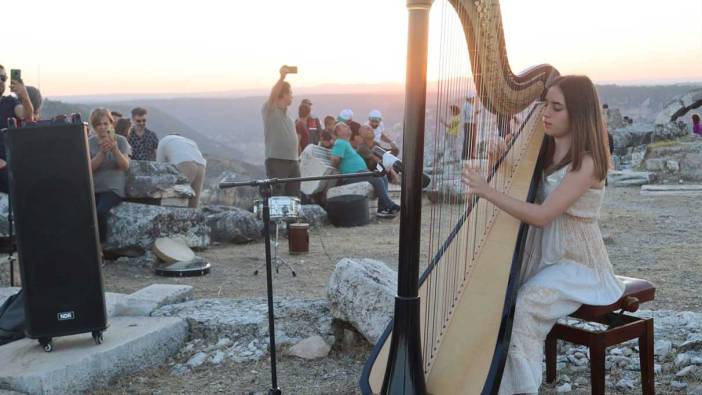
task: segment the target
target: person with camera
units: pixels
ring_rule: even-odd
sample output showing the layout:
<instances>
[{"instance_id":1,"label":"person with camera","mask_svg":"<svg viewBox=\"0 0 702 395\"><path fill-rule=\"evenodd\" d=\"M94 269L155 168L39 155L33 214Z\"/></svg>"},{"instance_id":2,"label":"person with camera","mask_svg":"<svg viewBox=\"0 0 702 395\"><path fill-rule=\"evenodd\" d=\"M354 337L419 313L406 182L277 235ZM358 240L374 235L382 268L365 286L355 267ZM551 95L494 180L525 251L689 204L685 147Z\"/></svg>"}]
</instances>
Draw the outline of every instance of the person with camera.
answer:
<instances>
[{"instance_id":1,"label":"person with camera","mask_svg":"<svg viewBox=\"0 0 702 395\"><path fill-rule=\"evenodd\" d=\"M264 129L265 155L265 165L267 178L287 178L300 177L299 158L299 142L294 122L287 111L292 102L293 95L289 82L285 81L287 74L297 72L296 67L283 66L280 70L280 77L273 87L269 97L261 111ZM292 182L285 184L278 184L273 186L272 194L298 197L300 190L300 182Z\"/></svg>"},{"instance_id":2,"label":"person with camera","mask_svg":"<svg viewBox=\"0 0 702 395\"><path fill-rule=\"evenodd\" d=\"M33 106L26 88L21 78L13 79L9 82L11 90L17 97L11 95L5 96L4 94L9 77L4 67L0 64L0 130L7 128L9 119L15 119L18 125L25 120L31 120L34 112ZM6 168L6 158L4 140L0 135L0 192L9 193L9 187Z\"/></svg>"},{"instance_id":3,"label":"person with camera","mask_svg":"<svg viewBox=\"0 0 702 395\"><path fill-rule=\"evenodd\" d=\"M100 240L104 245L107 235L107 223L110 214L110 210L121 202L125 194L125 188L130 158L131 148L126 138L114 133L114 122L109 111L104 108L97 108L90 113L89 120L94 132L88 139L88 143L91 160L90 164L92 172L95 196L95 202Z\"/></svg>"}]
</instances>

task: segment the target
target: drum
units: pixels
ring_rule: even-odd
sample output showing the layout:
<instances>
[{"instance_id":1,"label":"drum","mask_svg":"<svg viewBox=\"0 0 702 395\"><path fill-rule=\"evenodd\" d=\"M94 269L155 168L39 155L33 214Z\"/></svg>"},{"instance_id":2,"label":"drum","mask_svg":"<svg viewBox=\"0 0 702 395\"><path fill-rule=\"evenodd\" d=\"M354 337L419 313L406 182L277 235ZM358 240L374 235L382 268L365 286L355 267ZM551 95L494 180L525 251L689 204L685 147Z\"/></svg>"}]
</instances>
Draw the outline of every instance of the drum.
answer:
<instances>
[{"instance_id":1,"label":"drum","mask_svg":"<svg viewBox=\"0 0 702 395\"><path fill-rule=\"evenodd\" d=\"M309 224L305 223L293 223L289 225L288 231L288 235L289 253L293 255L305 253L309 252Z\"/></svg>"},{"instance_id":2,"label":"drum","mask_svg":"<svg viewBox=\"0 0 702 395\"><path fill-rule=\"evenodd\" d=\"M330 150L320 146L314 145L308 145L300 155L300 169L301 177L314 177L328 175L337 174L338 170L331 164ZM315 193L321 192L335 185L338 180L316 180L312 181L306 181L302 182L300 188L302 193L309 196Z\"/></svg>"},{"instance_id":3,"label":"drum","mask_svg":"<svg viewBox=\"0 0 702 395\"><path fill-rule=\"evenodd\" d=\"M165 237L156 240L154 244L153 251L156 256L164 262L169 263L190 261L195 258L194 252L185 244L180 241Z\"/></svg>"},{"instance_id":4,"label":"drum","mask_svg":"<svg viewBox=\"0 0 702 395\"><path fill-rule=\"evenodd\" d=\"M211 269L211 264L199 257L196 257L190 261L170 263L162 266L155 266L154 271L156 275L168 277L185 277L202 276L208 274Z\"/></svg>"},{"instance_id":5,"label":"drum","mask_svg":"<svg viewBox=\"0 0 702 395\"><path fill-rule=\"evenodd\" d=\"M295 197L283 196L274 196L269 198L270 220L293 220L298 218L301 208L300 199ZM263 215L263 200L257 200L254 205L254 212L257 216L257 218L262 219Z\"/></svg>"}]
</instances>

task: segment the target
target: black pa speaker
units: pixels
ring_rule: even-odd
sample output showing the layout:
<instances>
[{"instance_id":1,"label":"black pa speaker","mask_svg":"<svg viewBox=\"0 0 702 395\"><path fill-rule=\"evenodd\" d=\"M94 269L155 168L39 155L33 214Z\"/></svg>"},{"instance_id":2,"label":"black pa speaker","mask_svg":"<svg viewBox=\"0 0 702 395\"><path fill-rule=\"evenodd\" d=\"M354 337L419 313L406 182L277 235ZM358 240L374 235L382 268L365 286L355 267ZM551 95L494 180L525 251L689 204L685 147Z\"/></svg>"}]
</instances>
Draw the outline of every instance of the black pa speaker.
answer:
<instances>
[{"instance_id":1,"label":"black pa speaker","mask_svg":"<svg viewBox=\"0 0 702 395\"><path fill-rule=\"evenodd\" d=\"M98 232L89 153L83 123L6 129L5 136L10 192L15 220L17 248L21 266L21 277L26 299L26 332L29 337L36 338L50 351L52 337L91 332L96 341L101 340L101 333L107 326Z\"/></svg>"}]
</instances>

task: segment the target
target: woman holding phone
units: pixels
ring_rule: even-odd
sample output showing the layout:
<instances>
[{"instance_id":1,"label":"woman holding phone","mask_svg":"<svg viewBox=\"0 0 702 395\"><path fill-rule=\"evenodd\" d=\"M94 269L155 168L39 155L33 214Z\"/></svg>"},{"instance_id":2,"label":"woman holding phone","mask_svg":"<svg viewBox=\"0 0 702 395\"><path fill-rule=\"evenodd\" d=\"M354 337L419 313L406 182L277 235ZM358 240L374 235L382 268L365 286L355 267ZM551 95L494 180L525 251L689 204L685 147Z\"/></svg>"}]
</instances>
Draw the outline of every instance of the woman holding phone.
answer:
<instances>
[{"instance_id":1,"label":"woman holding phone","mask_svg":"<svg viewBox=\"0 0 702 395\"><path fill-rule=\"evenodd\" d=\"M125 137L115 134L113 120L109 110L102 108L97 108L92 111L89 118L90 124L95 133L89 137L88 142L90 152L95 196L95 200L101 246L106 242L106 227L110 210L121 202L124 196L127 176L126 172L129 167L129 156L131 152L131 148Z\"/></svg>"}]
</instances>

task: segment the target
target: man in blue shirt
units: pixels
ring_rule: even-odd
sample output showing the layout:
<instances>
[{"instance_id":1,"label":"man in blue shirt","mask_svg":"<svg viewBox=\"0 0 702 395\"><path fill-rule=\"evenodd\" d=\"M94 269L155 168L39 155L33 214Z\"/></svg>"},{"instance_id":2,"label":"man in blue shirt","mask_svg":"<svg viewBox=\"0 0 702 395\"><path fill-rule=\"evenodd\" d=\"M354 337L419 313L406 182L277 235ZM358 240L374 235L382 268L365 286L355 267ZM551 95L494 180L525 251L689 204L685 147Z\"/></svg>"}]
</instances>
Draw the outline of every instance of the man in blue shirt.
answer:
<instances>
[{"instance_id":1,"label":"man in blue shirt","mask_svg":"<svg viewBox=\"0 0 702 395\"><path fill-rule=\"evenodd\" d=\"M336 140L331 150L331 161L332 165L338 168L341 174L348 174L368 171L367 165L361 156L354 150L349 141L352 134L350 127L347 124L340 122L335 127ZM347 184L367 181L372 185L378 198L378 209L376 215L379 217L393 217L400 211L400 206L394 203L389 197L387 191L388 182L386 176L380 177L367 176L369 177L354 178L346 180L342 180L342 184Z\"/></svg>"}]
</instances>

